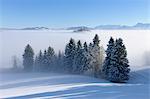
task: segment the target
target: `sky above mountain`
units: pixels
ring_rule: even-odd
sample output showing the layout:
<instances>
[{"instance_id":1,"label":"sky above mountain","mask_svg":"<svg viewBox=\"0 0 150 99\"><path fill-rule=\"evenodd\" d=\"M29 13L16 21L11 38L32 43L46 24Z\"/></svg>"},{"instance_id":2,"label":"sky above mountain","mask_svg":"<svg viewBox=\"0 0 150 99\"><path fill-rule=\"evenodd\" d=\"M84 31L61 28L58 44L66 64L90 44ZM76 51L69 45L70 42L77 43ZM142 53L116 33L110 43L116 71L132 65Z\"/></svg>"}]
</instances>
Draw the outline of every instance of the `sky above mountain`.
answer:
<instances>
[{"instance_id":1,"label":"sky above mountain","mask_svg":"<svg viewBox=\"0 0 150 99\"><path fill-rule=\"evenodd\" d=\"M57 27L79 26L83 25L86 26L96 26L100 24L116 24L123 25L121 24L128 25L132 25L137 23L138 22L145 23L149 23L150 21L150 11L147 9L150 9L150 1L148 0L0 0L1 7L0 8L0 19L1 23L0 27L16 27L18 28L23 27L36 26Z\"/></svg>"}]
</instances>

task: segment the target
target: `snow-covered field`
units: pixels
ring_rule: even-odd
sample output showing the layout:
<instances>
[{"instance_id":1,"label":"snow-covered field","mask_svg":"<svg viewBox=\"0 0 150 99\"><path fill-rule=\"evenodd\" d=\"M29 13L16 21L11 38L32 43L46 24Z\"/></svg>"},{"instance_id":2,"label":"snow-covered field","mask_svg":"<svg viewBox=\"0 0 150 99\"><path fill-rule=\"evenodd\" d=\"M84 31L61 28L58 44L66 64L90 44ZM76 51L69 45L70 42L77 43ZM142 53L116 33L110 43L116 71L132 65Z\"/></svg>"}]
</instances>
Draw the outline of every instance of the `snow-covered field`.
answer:
<instances>
[{"instance_id":1,"label":"snow-covered field","mask_svg":"<svg viewBox=\"0 0 150 99\"><path fill-rule=\"evenodd\" d=\"M72 99L149 99L150 97L150 70L149 66L143 66L142 68L134 70L134 68L131 73L131 77L128 83L120 83L122 84L115 83L111 83L100 78L97 79L92 77L76 75L61 74L53 73L12 73L4 72L6 73L1 73L0 82L0 98L21 99Z\"/></svg>"}]
</instances>

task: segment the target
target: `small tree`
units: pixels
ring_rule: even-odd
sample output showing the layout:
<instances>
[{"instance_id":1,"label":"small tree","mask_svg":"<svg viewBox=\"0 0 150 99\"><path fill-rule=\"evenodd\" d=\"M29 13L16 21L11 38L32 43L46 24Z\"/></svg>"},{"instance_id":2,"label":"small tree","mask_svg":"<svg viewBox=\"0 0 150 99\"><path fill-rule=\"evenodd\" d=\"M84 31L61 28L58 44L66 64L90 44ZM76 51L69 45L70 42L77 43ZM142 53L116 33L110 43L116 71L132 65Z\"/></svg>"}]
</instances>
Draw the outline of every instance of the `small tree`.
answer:
<instances>
[{"instance_id":1,"label":"small tree","mask_svg":"<svg viewBox=\"0 0 150 99\"><path fill-rule=\"evenodd\" d=\"M13 69L17 69L18 68L17 57L15 56L12 57L13 65Z\"/></svg>"},{"instance_id":2,"label":"small tree","mask_svg":"<svg viewBox=\"0 0 150 99\"><path fill-rule=\"evenodd\" d=\"M45 49L44 52L42 60L42 69L40 70L44 71L48 71L49 67L49 63L47 55L47 51Z\"/></svg>"},{"instance_id":3,"label":"small tree","mask_svg":"<svg viewBox=\"0 0 150 99\"><path fill-rule=\"evenodd\" d=\"M55 60L55 70L58 72L64 72L64 53L60 51L59 51Z\"/></svg>"},{"instance_id":4,"label":"small tree","mask_svg":"<svg viewBox=\"0 0 150 99\"><path fill-rule=\"evenodd\" d=\"M48 62L47 66L48 64L48 69L51 70L55 69L54 68L54 59L55 53L53 48L49 46L47 52L47 58Z\"/></svg>"},{"instance_id":5,"label":"small tree","mask_svg":"<svg viewBox=\"0 0 150 99\"><path fill-rule=\"evenodd\" d=\"M41 50L40 50L38 55L36 56L35 61L35 69L34 67L35 71L42 71L43 65L42 61L43 63L43 54Z\"/></svg>"},{"instance_id":6,"label":"small tree","mask_svg":"<svg viewBox=\"0 0 150 99\"><path fill-rule=\"evenodd\" d=\"M32 71L34 62L34 52L31 46L28 44L25 48L23 56L23 62L24 70L27 71Z\"/></svg>"}]
</instances>

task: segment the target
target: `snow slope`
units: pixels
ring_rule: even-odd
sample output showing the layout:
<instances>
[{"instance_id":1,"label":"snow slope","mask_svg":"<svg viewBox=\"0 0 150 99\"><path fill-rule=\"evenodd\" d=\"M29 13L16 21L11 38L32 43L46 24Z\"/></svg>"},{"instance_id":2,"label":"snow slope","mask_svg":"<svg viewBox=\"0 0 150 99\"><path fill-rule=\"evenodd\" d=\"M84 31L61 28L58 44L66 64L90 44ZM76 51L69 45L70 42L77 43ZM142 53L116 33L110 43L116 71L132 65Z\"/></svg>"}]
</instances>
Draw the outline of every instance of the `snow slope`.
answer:
<instances>
[{"instance_id":1,"label":"snow slope","mask_svg":"<svg viewBox=\"0 0 150 99\"><path fill-rule=\"evenodd\" d=\"M131 69L133 70L131 73L131 78L128 83L120 83L122 84L115 83L111 83L102 79L98 79L86 76L76 75L61 74L53 73L1 73L0 80L0 98L17 99L40 99L90 99L148 99L150 98L149 94L150 88L150 81L149 77L150 73L150 68L149 66L145 66L139 69Z\"/></svg>"}]
</instances>

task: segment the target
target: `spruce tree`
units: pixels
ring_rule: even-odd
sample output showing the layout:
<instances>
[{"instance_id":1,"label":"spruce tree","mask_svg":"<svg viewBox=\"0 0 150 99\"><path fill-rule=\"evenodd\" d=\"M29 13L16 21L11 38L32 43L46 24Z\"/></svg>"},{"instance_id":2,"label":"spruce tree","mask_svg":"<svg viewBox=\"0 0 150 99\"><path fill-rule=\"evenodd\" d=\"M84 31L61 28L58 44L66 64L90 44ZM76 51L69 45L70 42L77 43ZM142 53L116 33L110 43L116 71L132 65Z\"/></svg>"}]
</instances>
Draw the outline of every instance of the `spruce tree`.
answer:
<instances>
[{"instance_id":1,"label":"spruce tree","mask_svg":"<svg viewBox=\"0 0 150 99\"><path fill-rule=\"evenodd\" d=\"M48 65L48 69L53 70L54 68L54 59L55 53L53 48L49 46L47 52L46 56L47 55L48 64L46 65Z\"/></svg>"},{"instance_id":2,"label":"spruce tree","mask_svg":"<svg viewBox=\"0 0 150 99\"><path fill-rule=\"evenodd\" d=\"M42 71L43 67L43 54L41 50L40 50L38 55L37 56L35 60L35 71Z\"/></svg>"},{"instance_id":3,"label":"spruce tree","mask_svg":"<svg viewBox=\"0 0 150 99\"><path fill-rule=\"evenodd\" d=\"M114 39L111 37L109 41L107 46L106 55L103 66L102 65L102 69L101 73L102 71L102 76L107 79L108 79L108 75L109 69L111 65L111 60L112 52L114 48L115 44Z\"/></svg>"},{"instance_id":4,"label":"spruce tree","mask_svg":"<svg viewBox=\"0 0 150 99\"><path fill-rule=\"evenodd\" d=\"M69 42L66 46L65 51L65 68L66 72L68 72L72 73L73 71L73 63L75 54L76 48L75 40L71 38Z\"/></svg>"},{"instance_id":5,"label":"spruce tree","mask_svg":"<svg viewBox=\"0 0 150 99\"><path fill-rule=\"evenodd\" d=\"M80 41L80 39L77 43L77 47L75 52L76 52L74 57L73 70L74 73L81 74L83 71L83 52L82 45Z\"/></svg>"},{"instance_id":6,"label":"spruce tree","mask_svg":"<svg viewBox=\"0 0 150 99\"><path fill-rule=\"evenodd\" d=\"M33 71L38 71L38 56L35 56L34 64L33 69Z\"/></svg>"},{"instance_id":7,"label":"spruce tree","mask_svg":"<svg viewBox=\"0 0 150 99\"><path fill-rule=\"evenodd\" d=\"M17 61L17 57L15 56L12 57L13 61L13 69L17 69L18 67Z\"/></svg>"},{"instance_id":8,"label":"spruce tree","mask_svg":"<svg viewBox=\"0 0 150 99\"><path fill-rule=\"evenodd\" d=\"M114 42L113 38L111 37L109 42L108 47L106 51L106 55L107 55L104 62L103 69L102 71L105 78L112 82L124 82L128 80L129 78L129 71L130 71L127 57L127 53L125 45L123 43L121 38L118 39Z\"/></svg>"},{"instance_id":9,"label":"spruce tree","mask_svg":"<svg viewBox=\"0 0 150 99\"><path fill-rule=\"evenodd\" d=\"M101 62L100 59L100 49L99 42L100 44L99 36L96 34L93 40L93 46L92 50L93 62L93 67L94 77L98 77L100 69Z\"/></svg>"},{"instance_id":10,"label":"spruce tree","mask_svg":"<svg viewBox=\"0 0 150 99\"><path fill-rule=\"evenodd\" d=\"M99 41L99 36L96 34L93 40L94 47L95 46L99 46L100 40Z\"/></svg>"},{"instance_id":11,"label":"spruce tree","mask_svg":"<svg viewBox=\"0 0 150 99\"><path fill-rule=\"evenodd\" d=\"M27 71L32 71L34 62L34 52L31 46L28 44L25 48L23 56L23 62L24 70Z\"/></svg>"},{"instance_id":12,"label":"spruce tree","mask_svg":"<svg viewBox=\"0 0 150 99\"><path fill-rule=\"evenodd\" d=\"M83 46L85 51L88 51L88 46L86 42L84 42Z\"/></svg>"},{"instance_id":13,"label":"spruce tree","mask_svg":"<svg viewBox=\"0 0 150 99\"><path fill-rule=\"evenodd\" d=\"M86 43L85 42L84 49L84 53L83 51L84 57L84 64L83 68L84 72L92 73L93 71L93 62L94 64L93 59L94 61L93 57L94 59L93 54L93 45L91 42L88 47Z\"/></svg>"},{"instance_id":14,"label":"spruce tree","mask_svg":"<svg viewBox=\"0 0 150 99\"><path fill-rule=\"evenodd\" d=\"M99 71L101 75L102 68L105 58L105 50L103 46L100 46L100 71Z\"/></svg>"},{"instance_id":15,"label":"spruce tree","mask_svg":"<svg viewBox=\"0 0 150 99\"><path fill-rule=\"evenodd\" d=\"M57 59L55 61L56 67L56 71L60 72L64 72L64 53L60 51L59 50L57 57Z\"/></svg>"},{"instance_id":16,"label":"spruce tree","mask_svg":"<svg viewBox=\"0 0 150 99\"><path fill-rule=\"evenodd\" d=\"M85 42L83 46L83 73L85 73L85 72L90 70L92 67L91 63L90 65L92 57L90 54L89 48L90 49L86 42ZM91 45L90 44L90 46L91 46Z\"/></svg>"},{"instance_id":17,"label":"spruce tree","mask_svg":"<svg viewBox=\"0 0 150 99\"><path fill-rule=\"evenodd\" d=\"M48 71L49 68L48 63L47 51L45 49L44 52L42 60L42 69L40 70L44 71Z\"/></svg>"},{"instance_id":18,"label":"spruce tree","mask_svg":"<svg viewBox=\"0 0 150 99\"><path fill-rule=\"evenodd\" d=\"M125 45L123 43L121 38L120 38L116 40L115 46L113 50L112 51L111 61L111 65L109 69L108 78L111 82L124 82L128 80L129 78L129 73L130 71L129 66L128 62L129 64L127 57L127 53Z\"/></svg>"}]
</instances>

